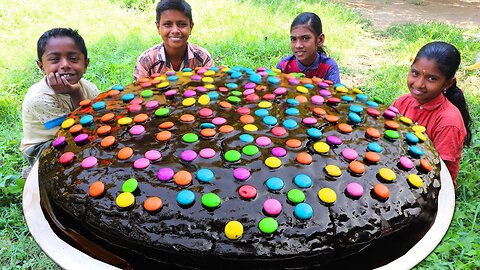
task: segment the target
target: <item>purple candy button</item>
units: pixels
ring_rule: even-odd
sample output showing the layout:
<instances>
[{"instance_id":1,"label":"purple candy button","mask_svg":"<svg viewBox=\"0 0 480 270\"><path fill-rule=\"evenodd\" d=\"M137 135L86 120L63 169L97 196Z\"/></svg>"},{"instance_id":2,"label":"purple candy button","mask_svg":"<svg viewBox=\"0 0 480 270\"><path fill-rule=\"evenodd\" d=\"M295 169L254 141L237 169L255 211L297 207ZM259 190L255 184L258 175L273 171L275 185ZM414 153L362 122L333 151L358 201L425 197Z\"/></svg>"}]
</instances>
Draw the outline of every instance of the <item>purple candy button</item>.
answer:
<instances>
[{"instance_id":1,"label":"purple candy button","mask_svg":"<svg viewBox=\"0 0 480 270\"><path fill-rule=\"evenodd\" d=\"M188 162L195 160L197 157L198 156L196 152L192 150L186 150L182 152L180 156L181 159Z\"/></svg>"},{"instance_id":2,"label":"purple candy button","mask_svg":"<svg viewBox=\"0 0 480 270\"><path fill-rule=\"evenodd\" d=\"M66 141L66 140L65 136L61 136L59 137L55 140L53 141L52 146L56 148L60 148L65 145Z\"/></svg>"},{"instance_id":3,"label":"purple candy button","mask_svg":"<svg viewBox=\"0 0 480 270\"><path fill-rule=\"evenodd\" d=\"M202 92L206 92L207 90L207 88L203 86L197 86L196 89L197 91Z\"/></svg>"},{"instance_id":4,"label":"purple candy button","mask_svg":"<svg viewBox=\"0 0 480 270\"><path fill-rule=\"evenodd\" d=\"M412 169L414 167L414 163L407 157L404 156L400 157L400 162L401 166L402 166L406 169Z\"/></svg>"},{"instance_id":5,"label":"purple candy button","mask_svg":"<svg viewBox=\"0 0 480 270\"><path fill-rule=\"evenodd\" d=\"M389 106L388 109L389 110L390 110L396 113L397 114L399 114L400 113L398 109L397 108L393 106Z\"/></svg>"},{"instance_id":6,"label":"purple candy button","mask_svg":"<svg viewBox=\"0 0 480 270\"><path fill-rule=\"evenodd\" d=\"M323 89L319 91L319 94L323 97L331 97L332 95L332 93L330 91Z\"/></svg>"},{"instance_id":7,"label":"purple candy button","mask_svg":"<svg viewBox=\"0 0 480 270\"><path fill-rule=\"evenodd\" d=\"M144 156L146 156L144 157L151 161L156 161L160 159L161 157L161 153L159 151L155 150L150 150L146 152Z\"/></svg>"},{"instance_id":8,"label":"purple candy button","mask_svg":"<svg viewBox=\"0 0 480 270\"><path fill-rule=\"evenodd\" d=\"M161 168L157 173L157 178L161 181L168 181L172 179L174 175L174 173L173 169L169 168Z\"/></svg>"},{"instance_id":9,"label":"purple candy button","mask_svg":"<svg viewBox=\"0 0 480 270\"><path fill-rule=\"evenodd\" d=\"M159 102L155 100L150 100L152 101L148 101L145 105L146 108L150 110L155 108L159 106Z\"/></svg>"},{"instance_id":10,"label":"purple candy button","mask_svg":"<svg viewBox=\"0 0 480 270\"><path fill-rule=\"evenodd\" d=\"M135 125L133 126L129 129L129 133L132 135L139 135L143 133L144 133L145 129L145 127L141 125Z\"/></svg>"},{"instance_id":11,"label":"purple candy button","mask_svg":"<svg viewBox=\"0 0 480 270\"><path fill-rule=\"evenodd\" d=\"M177 90L172 90L174 89L170 90L169 90L165 92L165 97L169 98L173 98L173 95L174 97L177 93Z\"/></svg>"},{"instance_id":12,"label":"purple candy button","mask_svg":"<svg viewBox=\"0 0 480 270\"><path fill-rule=\"evenodd\" d=\"M214 149L210 148L204 148L200 150L199 155L203 158L209 159L210 158L214 157L216 153Z\"/></svg>"},{"instance_id":13,"label":"purple candy button","mask_svg":"<svg viewBox=\"0 0 480 270\"><path fill-rule=\"evenodd\" d=\"M323 97L318 95L315 95L311 97L311 103L315 105L319 105L323 104L324 100L324 98Z\"/></svg>"},{"instance_id":14,"label":"purple candy button","mask_svg":"<svg viewBox=\"0 0 480 270\"><path fill-rule=\"evenodd\" d=\"M263 77L269 76L268 75L268 73L264 71L260 71L262 72L258 72L259 75Z\"/></svg>"},{"instance_id":15,"label":"purple candy button","mask_svg":"<svg viewBox=\"0 0 480 270\"><path fill-rule=\"evenodd\" d=\"M247 89L252 89L256 87L256 84L252 82L247 82L249 83L245 84L244 88Z\"/></svg>"},{"instance_id":16,"label":"purple candy button","mask_svg":"<svg viewBox=\"0 0 480 270\"><path fill-rule=\"evenodd\" d=\"M172 71L167 71L166 74L168 76L172 76L176 74L176 72L171 70Z\"/></svg>"},{"instance_id":17,"label":"purple candy button","mask_svg":"<svg viewBox=\"0 0 480 270\"><path fill-rule=\"evenodd\" d=\"M387 109L386 111L385 109L383 116L384 114L384 117L392 119L393 118L396 116L396 113L392 111Z\"/></svg>"},{"instance_id":18,"label":"purple candy button","mask_svg":"<svg viewBox=\"0 0 480 270\"><path fill-rule=\"evenodd\" d=\"M271 139L265 136L261 136L259 137L258 137L255 141L257 145L262 146L266 146L270 145L272 141L271 140Z\"/></svg>"},{"instance_id":19,"label":"purple candy button","mask_svg":"<svg viewBox=\"0 0 480 270\"><path fill-rule=\"evenodd\" d=\"M333 135L327 137L327 142L334 145L340 145L342 144L342 140L339 138L335 136L331 136Z\"/></svg>"},{"instance_id":20,"label":"purple candy button","mask_svg":"<svg viewBox=\"0 0 480 270\"><path fill-rule=\"evenodd\" d=\"M358 154L355 150L350 148L345 148L341 153L344 158L351 161L357 159L358 155Z\"/></svg>"},{"instance_id":21,"label":"purple candy button","mask_svg":"<svg viewBox=\"0 0 480 270\"><path fill-rule=\"evenodd\" d=\"M354 197L360 197L363 195L364 191L363 186L358 183L354 182L350 182L352 183L347 184L346 189L346 193L351 196Z\"/></svg>"},{"instance_id":22,"label":"purple candy button","mask_svg":"<svg viewBox=\"0 0 480 270\"><path fill-rule=\"evenodd\" d=\"M150 160L146 158L140 158L136 160L135 160L133 164L133 167L137 169L143 169L147 168L150 164Z\"/></svg>"},{"instance_id":23,"label":"purple candy button","mask_svg":"<svg viewBox=\"0 0 480 270\"><path fill-rule=\"evenodd\" d=\"M319 82L318 85L320 88L328 88L329 86L329 84L325 82Z\"/></svg>"},{"instance_id":24,"label":"purple candy button","mask_svg":"<svg viewBox=\"0 0 480 270\"><path fill-rule=\"evenodd\" d=\"M250 95L255 93L255 90L253 89L247 89L243 91L243 95L246 96Z\"/></svg>"},{"instance_id":25,"label":"purple candy button","mask_svg":"<svg viewBox=\"0 0 480 270\"><path fill-rule=\"evenodd\" d=\"M286 149L285 149L281 147L274 147L271 151L272 155L276 157L281 157L285 156L287 152Z\"/></svg>"},{"instance_id":26,"label":"purple candy button","mask_svg":"<svg viewBox=\"0 0 480 270\"><path fill-rule=\"evenodd\" d=\"M74 138L74 142L77 144L86 143L84 142L88 141L88 135L84 133L78 135Z\"/></svg>"},{"instance_id":27,"label":"purple candy button","mask_svg":"<svg viewBox=\"0 0 480 270\"><path fill-rule=\"evenodd\" d=\"M196 96L196 92L195 91L190 89L191 90L188 90L184 91L183 95L185 96L183 97L192 97Z\"/></svg>"},{"instance_id":28,"label":"purple candy button","mask_svg":"<svg viewBox=\"0 0 480 270\"><path fill-rule=\"evenodd\" d=\"M307 117L302 119L302 123L306 125L313 125L317 123L317 119L313 117Z\"/></svg>"},{"instance_id":29,"label":"purple candy button","mask_svg":"<svg viewBox=\"0 0 480 270\"><path fill-rule=\"evenodd\" d=\"M283 95L287 93L287 89L283 87L278 87L280 88L276 88L274 91L274 94L279 95Z\"/></svg>"},{"instance_id":30,"label":"purple candy button","mask_svg":"<svg viewBox=\"0 0 480 270\"><path fill-rule=\"evenodd\" d=\"M247 180L250 176L251 175L249 170L245 168L235 168L233 172L233 176L238 180Z\"/></svg>"},{"instance_id":31,"label":"purple candy button","mask_svg":"<svg viewBox=\"0 0 480 270\"><path fill-rule=\"evenodd\" d=\"M202 77L198 75L192 75L191 78L192 81L201 81Z\"/></svg>"},{"instance_id":32,"label":"purple candy button","mask_svg":"<svg viewBox=\"0 0 480 270\"><path fill-rule=\"evenodd\" d=\"M298 85L299 84L299 80L296 79L296 78L292 78L288 80L289 84L292 85Z\"/></svg>"},{"instance_id":33,"label":"purple candy button","mask_svg":"<svg viewBox=\"0 0 480 270\"><path fill-rule=\"evenodd\" d=\"M82 161L81 166L85 169L86 169L94 167L96 164L97 166L98 161L96 157L91 156L86 158Z\"/></svg>"},{"instance_id":34,"label":"purple candy button","mask_svg":"<svg viewBox=\"0 0 480 270\"><path fill-rule=\"evenodd\" d=\"M275 216L281 213L282 209L282 205L281 204L278 200L274 199L268 199L264 202L263 206L263 210L269 215Z\"/></svg>"}]
</instances>

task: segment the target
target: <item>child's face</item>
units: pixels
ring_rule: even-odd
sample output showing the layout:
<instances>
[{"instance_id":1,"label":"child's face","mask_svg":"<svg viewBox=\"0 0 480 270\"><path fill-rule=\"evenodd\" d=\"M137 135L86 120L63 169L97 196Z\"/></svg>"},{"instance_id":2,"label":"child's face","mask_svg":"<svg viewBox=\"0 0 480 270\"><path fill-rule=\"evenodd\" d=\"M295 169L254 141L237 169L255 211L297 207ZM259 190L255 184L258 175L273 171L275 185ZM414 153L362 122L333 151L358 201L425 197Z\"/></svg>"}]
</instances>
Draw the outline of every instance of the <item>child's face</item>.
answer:
<instances>
[{"instance_id":1,"label":"child's face","mask_svg":"<svg viewBox=\"0 0 480 270\"><path fill-rule=\"evenodd\" d=\"M317 36L307 25L301 25L294 27L291 31L291 47L292 51L295 56L302 64L306 66L310 66L315 61L317 53L317 48L323 44L324 40L324 35Z\"/></svg>"},{"instance_id":2,"label":"child's face","mask_svg":"<svg viewBox=\"0 0 480 270\"><path fill-rule=\"evenodd\" d=\"M192 29L193 25L190 20L186 15L181 12L177 10L166 10L161 13L159 22L155 22L159 33L162 38L164 45L167 49L185 49L188 39Z\"/></svg>"},{"instance_id":3,"label":"child's face","mask_svg":"<svg viewBox=\"0 0 480 270\"><path fill-rule=\"evenodd\" d=\"M438 68L436 60L424 58L419 58L412 66L407 78L407 84L411 94L420 104L424 104L432 100L442 93L446 89L450 88L453 84L454 78L448 80Z\"/></svg>"},{"instance_id":4,"label":"child's face","mask_svg":"<svg viewBox=\"0 0 480 270\"><path fill-rule=\"evenodd\" d=\"M48 40L46 44L45 51L42 57L41 61L36 61L43 74L47 76L51 75L63 77L72 85L78 83L78 82L86 71L89 61L85 57L85 56L79 49L72 38L68 37L53 37Z\"/></svg>"}]
</instances>

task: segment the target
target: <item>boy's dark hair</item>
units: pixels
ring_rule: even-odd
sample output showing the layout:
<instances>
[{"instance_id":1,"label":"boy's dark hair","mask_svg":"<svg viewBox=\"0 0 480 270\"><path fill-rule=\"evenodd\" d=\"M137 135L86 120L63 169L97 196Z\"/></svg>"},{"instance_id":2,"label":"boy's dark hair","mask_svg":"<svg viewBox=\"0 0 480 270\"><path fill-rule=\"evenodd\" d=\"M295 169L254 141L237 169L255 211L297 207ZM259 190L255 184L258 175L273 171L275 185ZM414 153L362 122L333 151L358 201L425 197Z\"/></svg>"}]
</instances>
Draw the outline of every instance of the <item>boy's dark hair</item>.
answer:
<instances>
[{"instance_id":1,"label":"boy's dark hair","mask_svg":"<svg viewBox=\"0 0 480 270\"><path fill-rule=\"evenodd\" d=\"M37 52L38 60L41 61L44 53L45 49L47 43L50 38L63 37L69 37L73 39L75 44L84 55L85 56L85 60L88 59L87 50L84 40L79 34L77 30L74 30L70 28L54 28L49 30L42 34L37 43Z\"/></svg>"},{"instance_id":2,"label":"boy's dark hair","mask_svg":"<svg viewBox=\"0 0 480 270\"><path fill-rule=\"evenodd\" d=\"M417 54L413 62L414 64L419 58L424 58L436 61L438 68L447 79L448 80L453 78L460 64L461 58L459 51L451 44L439 41L434 41L423 46ZM448 89L444 93L448 100L458 108L461 113L467 131L467 135L464 141L464 145L467 146L470 144L472 135L471 130L471 118L465 98L462 90L458 88L455 81L453 85Z\"/></svg>"},{"instance_id":3,"label":"boy's dark hair","mask_svg":"<svg viewBox=\"0 0 480 270\"><path fill-rule=\"evenodd\" d=\"M156 23L160 22L160 19L161 13L167 10L177 10L183 13L183 14L189 18L191 24L192 22L193 24L192 11L191 7L186 1L182 0L162 0L158 2L156 9Z\"/></svg>"},{"instance_id":4,"label":"boy's dark hair","mask_svg":"<svg viewBox=\"0 0 480 270\"><path fill-rule=\"evenodd\" d=\"M310 29L313 32L318 36L319 36L323 33L322 24L320 17L316 14L311 12L304 12L302 13L301 13L295 18L291 24L290 30L291 32L294 27L301 25L307 25ZM321 53L326 54L325 50L322 47L318 47L317 50Z\"/></svg>"}]
</instances>

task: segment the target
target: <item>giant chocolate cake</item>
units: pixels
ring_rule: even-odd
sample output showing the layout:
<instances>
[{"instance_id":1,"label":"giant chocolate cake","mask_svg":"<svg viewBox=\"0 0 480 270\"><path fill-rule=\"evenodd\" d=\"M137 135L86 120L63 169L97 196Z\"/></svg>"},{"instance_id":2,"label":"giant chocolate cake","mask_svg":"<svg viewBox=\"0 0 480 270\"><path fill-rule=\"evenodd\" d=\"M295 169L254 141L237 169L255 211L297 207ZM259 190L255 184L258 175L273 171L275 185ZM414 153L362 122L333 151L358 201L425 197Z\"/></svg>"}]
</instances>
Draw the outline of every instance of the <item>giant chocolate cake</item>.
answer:
<instances>
[{"instance_id":1,"label":"giant chocolate cake","mask_svg":"<svg viewBox=\"0 0 480 270\"><path fill-rule=\"evenodd\" d=\"M94 257L120 267L144 269L147 265L192 268L289 268L340 267L373 268L392 261L410 249L428 230L435 219L440 181L440 159L426 135L423 127L400 115L395 107L384 106L381 98L370 97L361 91L315 78L309 79L297 74L281 74L278 70L215 67L153 75L128 86L115 86L92 101L84 100L82 106L67 117L51 146L40 158L39 179L42 210L57 234L75 247Z\"/></svg>"}]
</instances>

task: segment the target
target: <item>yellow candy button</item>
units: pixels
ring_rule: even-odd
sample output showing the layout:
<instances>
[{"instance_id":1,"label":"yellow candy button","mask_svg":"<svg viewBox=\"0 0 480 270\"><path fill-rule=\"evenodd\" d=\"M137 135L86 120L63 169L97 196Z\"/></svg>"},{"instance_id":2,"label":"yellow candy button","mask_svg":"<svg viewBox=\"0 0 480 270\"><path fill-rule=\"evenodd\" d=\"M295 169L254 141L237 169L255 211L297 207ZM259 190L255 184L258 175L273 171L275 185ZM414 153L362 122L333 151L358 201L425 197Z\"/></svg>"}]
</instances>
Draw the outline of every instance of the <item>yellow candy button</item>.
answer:
<instances>
[{"instance_id":1,"label":"yellow candy button","mask_svg":"<svg viewBox=\"0 0 480 270\"><path fill-rule=\"evenodd\" d=\"M323 142L316 142L313 146L314 150L319 153L322 154L328 153L330 149L330 147L327 143Z\"/></svg>"},{"instance_id":2,"label":"yellow candy button","mask_svg":"<svg viewBox=\"0 0 480 270\"><path fill-rule=\"evenodd\" d=\"M305 87L300 85L296 87L296 90L301 93L308 93L308 89Z\"/></svg>"},{"instance_id":3,"label":"yellow candy button","mask_svg":"<svg viewBox=\"0 0 480 270\"><path fill-rule=\"evenodd\" d=\"M412 128L413 131L415 132L419 132L423 133L427 130L426 129L424 126L420 125L414 125Z\"/></svg>"},{"instance_id":4,"label":"yellow candy button","mask_svg":"<svg viewBox=\"0 0 480 270\"><path fill-rule=\"evenodd\" d=\"M272 103L267 101L263 101L258 103L258 107L263 108L270 108L272 105Z\"/></svg>"},{"instance_id":5,"label":"yellow candy button","mask_svg":"<svg viewBox=\"0 0 480 270\"><path fill-rule=\"evenodd\" d=\"M165 81L160 83L156 86L159 88L165 88L169 86L171 84L167 81Z\"/></svg>"},{"instance_id":6,"label":"yellow candy button","mask_svg":"<svg viewBox=\"0 0 480 270\"><path fill-rule=\"evenodd\" d=\"M342 175L342 171L341 170L338 166L334 165L329 165L325 166L325 171L326 171L328 175L332 176L337 177Z\"/></svg>"},{"instance_id":7,"label":"yellow candy button","mask_svg":"<svg viewBox=\"0 0 480 270\"><path fill-rule=\"evenodd\" d=\"M155 81L153 82L157 82L164 81L166 80L166 77L162 75L162 76L155 77L153 80Z\"/></svg>"},{"instance_id":8,"label":"yellow candy button","mask_svg":"<svg viewBox=\"0 0 480 270\"><path fill-rule=\"evenodd\" d=\"M225 67L220 70L224 73L229 71L231 69L227 67Z\"/></svg>"},{"instance_id":9,"label":"yellow candy button","mask_svg":"<svg viewBox=\"0 0 480 270\"><path fill-rule=\"evenodd\" d=\"M210 97L208 95L204 94L205 95L201 95L198 100L198 103L202 105L207 105L210 101Z\"/></svg>"},{"instance_id":10,"label":"yellow candy button","mask_svg":"<svg viewBox=\"0 0 480 270\"><path fill-rule=\"evenodd\" d=\"M61 125L61 126L63 129L67 129L71 127L75 122L75 120L71 118L67 119L64 121L63 122Z\"/></svg>"},{"instance_id":11,"label":"yellow candy button","mask_svg":"<svg viewBox=\"0 0 480 270\"><path fill-rule=\"evenodd\" d=\"M189 77L193 75L193 73L191 72L182 72L182 76Z\"/></svg>"},{"instance_id":12,"label":"yellow candy button","mask_svg":"<svg viewBox=\"0 0 480 270\"><path fill-rule=\"evenodd\" d=\"M215 71L213 70L209 70L205 72L204 75L205 76L211 76L215 75Z\"/></svg>"},{"instance_id":13,"label":"yellow candy button","mask_svg":"<svg viewBox=\"0 0 480 270\"><path fill-rule=\"evenodd\" d=\"M209 90L211 90L215 89L215 85L211 84L208 84L204 85L205 88Z\"/></svg>"},{"instance_id":14,"label":"yellow candy button","mask_svg":"<svg viewBox=\"0 0 480 270\"><path fill-rule=\"evenodd\" d=\"M133 119L129 117L125 117L121 118L116 122L120 125L128 125L132 123Z\"/></svg>"},{"instance_id":15,"label":"yellow candy button","mask_svg":"<svg viewBox=\"0 0 480 270\"><path fill-rule=\"evenodd\" d=\"M348 89L346 87L342 86L338 87L337 86L336 91L342 93L347 93L348 91Z\"/></svg>"},{"instance_id":16,"label":"yellow candy button","mask_svg":"<svg viewBox=\"0 0 480 270\"><path fill-rule=\"evenodd\" d=\"M415 135L422 141L426 141L427 138L424 133L419 132L415 132Z\"/></svg>"},{"instance_id":17,"label":"yellow candy button","mask_svg":"<svg viewBox=\"0 0 480 270\"><path fill-rule=\"evenodd\" d=\"M421 177L415 174L410 174L407 179L409 183L415 187L421 187L423 185L423 181Z\"/></svg>"},{"instance_id":18,"label":"yellow candy button","mask_svg":"<svg viewBox=\"0 0 480 270\"><path fill-rule=\"evenodd\" d=\"M250 124L245 124L247 125L243 125L245 126L243 127L245 131L247 131L254 132L258 130L258 127L256 125Z\"/></svg>"},{"instance_id":19,"label":"yellow candy button","mask_svg":"<svg viewBox=\"0 0 480 270\"><path fill-rule=\"evenodd\" d=\"M386 168L382 168L379 170L379 174L384 180L389 181L394 181L396 178L396 174L390 169Z\"/></svg>"},{"instance_id":20,"label":"yellow candy button","mask_svg":"<svg viewBox=\"0 0 480 270\"><path fill-rule=\"evenodd\" d=\"M132 193L128 192L124 192L120 194L119 194L116 199L116 203L119 207L124 208L128 207L134 204L135 200L134 196Z\"/></svg>"},{"instance_id":21,"label":"yellow candy button","mask_svg":"<svg viewBox=\"0 0 480 270\"><path fill-rule=\"evenodd\" d=\"M214 81L215 80L211 77L203 77L202 80L203 82L208 83L213 83Z\"/></svg>"},{"instance_id":22,"label":"yellow candy button","mask_svg":"<svg viewBox=\"0 0 480 270\"><path fill-rule=\"evenodd\" d=\"M402 115L399 119L400 121L408 125L414 124L413 123L413 122L410 118L403 116Z\"/></svg>"},{"instance_id":23,"label":"yellow candy button","mask_svg":"<svg viewBox=\"0 0 480 270\"><path fill-rule=\"evenodd\" d=\"M281 166L282 164L281 160L279 158L275 157L270 157L265 160L265 165L269 167L270 168L277 168Z\"/></svg>"},{"instance_id":24,"label":"yellow candy button","mask_svg":"<svg viewBox=\"0 0 480 270\"><path fill-rule=\"evenodd\" d=\"M329 188L323 188L318 192L318 196L321 201L328 204L334 203L336 200L337 196L334 190L333 190Z\"/></svg>"},{"instance_id":25,"label":"yellow candy button","mask_svg":"<svg viewBox=\"0 0 480 270\"><path fill-rule=\"evenodd\" d=\"M351 91L355 94L363 94L363 91L357 88L355 88Z\"/></svg>"},{"instance_id":26,"label":"yellow candy button","mask_svg":"<svg viewBox=\"0 0 480 270\"><path fill-rule=\"evenodd\" d=\"M229 221L226 225L224 231L227 238L231 240L235 240L241 238L243 234L244 229L242 224L240 222L233 220L234 221Z\"/></svg>"},{"instance_id":27,"label":"yellow candy button","mask_svg":"<svg viewBox=\"0 0 480 270\"><path fill-rule=\"evenodd\" d=\"M187 98L182 101L182 105L188 107L194 105L196 102L195 98L191 97L190 97L188 98Z\"/></svg>"}]
</instances>

